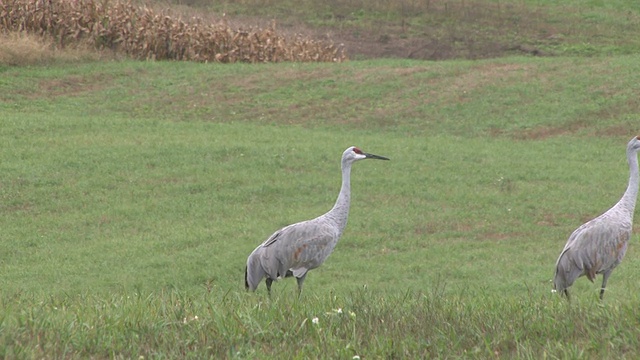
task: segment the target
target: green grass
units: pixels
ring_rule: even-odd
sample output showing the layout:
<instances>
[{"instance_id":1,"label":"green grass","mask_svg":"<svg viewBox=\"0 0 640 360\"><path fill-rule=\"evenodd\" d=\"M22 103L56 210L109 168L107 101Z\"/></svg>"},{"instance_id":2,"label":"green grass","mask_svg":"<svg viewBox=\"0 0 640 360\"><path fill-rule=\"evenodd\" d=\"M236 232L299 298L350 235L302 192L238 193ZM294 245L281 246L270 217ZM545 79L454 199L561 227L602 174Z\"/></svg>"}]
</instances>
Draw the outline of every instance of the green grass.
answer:
<instances>
[{"instance_id":1,"label":"green grass","mask_svg":"<svg viewBox=\"0 0 640 360\"><path fill-rule=\"evenodd\" d=\"M611 278L604 304L597 301L598 286L581 279L571 288L576 301L569 305L550 292L554 262L572 229L615 204L627 184L628 170L624 155L625 144L637 131L638 56L602 58L508 59L474 62L361 61L342 64L215 65L209 64L114 62L1 69L0 94L2 156L0 162L0 288L0 353L9 358L178 358L200 358L415 357L635 357L638 347L638 285L633 274L640 261L634 239L626 258ZM279 227L319 215L331 207L339 189L339 155L351 144L392 159L388 162L357 162L352 173L353 202L347 231L328 262L308 276L302 299L295 299L295 281L276 282L271 300L262 284L255 294L243 291L243 267L248 253Z\"/></svg>"},{"instance_id":2,"label":"green grass","mask_svg":"<svg viewBox=\"0 0 640 360\"><path fill-rule=\"evenodd\" d=\"M598 305L596 301L578 302L570 305L555 298L531 293L508 297L473 290L447 296L440 283L427 292L383 295L364 289L337 295L306 296L303 302L291 297L278 297L270 300L251 294L165 291L149 294L112 295L101 297L86 295L41 301L27 297L3 303L4 345L2 355L9 358L58 358L62 357L127 358L257 358L305 358L330 357L351 358L355 356L376 358L435 357L472 357L562 358L634 356L636 343L626 342L634 339L638 315L637 307L632 305ZM584 337L598 328L598 336L589 340Z\"/></svg>"}]
</instances>

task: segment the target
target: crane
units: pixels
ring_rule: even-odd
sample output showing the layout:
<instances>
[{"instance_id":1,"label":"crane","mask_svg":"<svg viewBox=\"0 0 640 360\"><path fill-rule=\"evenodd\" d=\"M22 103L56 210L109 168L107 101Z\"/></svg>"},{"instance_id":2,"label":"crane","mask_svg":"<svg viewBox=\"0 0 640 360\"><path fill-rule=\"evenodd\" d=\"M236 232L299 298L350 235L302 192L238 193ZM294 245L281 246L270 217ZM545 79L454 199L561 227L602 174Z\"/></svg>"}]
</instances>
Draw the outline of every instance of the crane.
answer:
<instances>
[{"instance_id":1,"label":"crane","mask_svg":"<svg viewBox=\"0 0 640 360\"><path fill-rule=\"evenodd\" d=\"M343 153L341 162L342 176L342 185L337 199L332 209L317 218L292 224L280 229L274 233L254 250L248 257L245 272L245 286L247 290L255 291L262 278L266 277L266 286L270 295L272 282L283 277L296 277L299 296L302 291L302 286L308 271L320 266L332 252L346 227L350 204L350 177L351 167L354 162L365 159L390 160L385 157L363 152L358 148L353 146L346 149Z\"/></svg>"},{"instance_id":2,"label":"crane","mask_svg":"<svg viewBox=\"0 0 640 360\"><path fill-rule=\"evenodd\" d=\"M569 298L568 289L578 277L585 275L592 283L597 274L602 274L603 278L599 299L603 298L608 279L614 269L622 260L627 249L628 242L631 236L634 212L637 198L639 181L639 174L637 153L640 149L640 136L636 136L629 141L626 150L627 159L630 170L630 175L627 189L621 199L608 211L578 227L570 236L556 263L553 289Z\"/></svg>"}]
</instances>

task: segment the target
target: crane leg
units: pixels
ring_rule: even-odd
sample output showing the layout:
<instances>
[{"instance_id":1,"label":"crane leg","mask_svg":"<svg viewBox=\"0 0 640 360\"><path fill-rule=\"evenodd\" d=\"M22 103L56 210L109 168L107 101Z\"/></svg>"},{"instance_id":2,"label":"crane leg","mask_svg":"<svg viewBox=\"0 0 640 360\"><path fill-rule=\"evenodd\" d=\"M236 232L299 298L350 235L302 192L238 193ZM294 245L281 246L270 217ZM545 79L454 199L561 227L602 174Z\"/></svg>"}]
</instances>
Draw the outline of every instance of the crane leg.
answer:
<instances>
[{"instance_id":1,"label":"crane leg","mask_svg":"<svg viewBox=\"0 0 640 360\"><path fill-rule=\"evenodd\" d=\"M266 286L268 291L269 297L271 294L271 287L273 280L271 278L267 277L265 283L266 281Z\"/></svg>"},{"instance_id":2,"label":"crane leg","mask_svg":"<svg viewBox=\"0 0 640 360\"><path fill-rule=\"evenodd\" d=\"M603 300L603 297L608 279L611 273L611 271L607 271L603 273L603 280L600 292L600 299Z\"/></svg>"},{"instance_id":3,"label":"crane leg","mask_svg":"<svg viewBox=\"0 0 640 360\"><path fill-rule=\"evenodd\" d=\"M306 273L300 277L298 277L296 278L298 287L298 297L300 297L302 292L303 283L306 277Z\"/></svg>"}]
</instances>

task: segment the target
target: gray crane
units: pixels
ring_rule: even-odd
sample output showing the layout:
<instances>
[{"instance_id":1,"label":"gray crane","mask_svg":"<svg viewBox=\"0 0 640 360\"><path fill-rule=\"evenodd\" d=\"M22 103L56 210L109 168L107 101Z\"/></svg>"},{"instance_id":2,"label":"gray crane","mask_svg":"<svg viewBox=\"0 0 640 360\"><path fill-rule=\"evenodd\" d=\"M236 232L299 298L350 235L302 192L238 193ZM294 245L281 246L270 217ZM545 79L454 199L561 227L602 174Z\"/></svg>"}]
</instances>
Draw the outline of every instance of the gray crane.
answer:
<instances>
[{"instance_id":1,"label":"gray crane","mask_svg":"<svg viewBox=\"0 0 640 360\"><path fill-rule=\"evenodd\" d=\"M388 158L363 152L359 148L351 146L343 152L341 163L342 173L342 185L337 199L332 209L326 213L314 219L293 224L278 230L259 246L249 255L245 271L245 286L247 290L255 291L262 278L266 277L266 286L270 295L272 282L283 277L294 276L297 280L299 296L308 271L320 266L332 252L343 232L346 227L350 204L350 178L351 166L356 161L366 159L390 160Z\"/></svg>"},{"instance_id":2,"label":"gray crane","mask_svg":"<svg viewBox=\"0 0 640 360\"><path fill-rule=\"evenodd\" d=\"M626 154L630 170L630 175L627 189L621 199L608 211L577 228L570 236L556 263L554 279L554 290L569 298L568 289L578 277L585 275L592 283L597 274L602 274L603 278L599 299L603 299L607 281L613 270L623 259L631 236L634 212L638 192L639 174L637 153L640 149L640 135L631 139L627 145Z\"/></svg>"}]
</instances>

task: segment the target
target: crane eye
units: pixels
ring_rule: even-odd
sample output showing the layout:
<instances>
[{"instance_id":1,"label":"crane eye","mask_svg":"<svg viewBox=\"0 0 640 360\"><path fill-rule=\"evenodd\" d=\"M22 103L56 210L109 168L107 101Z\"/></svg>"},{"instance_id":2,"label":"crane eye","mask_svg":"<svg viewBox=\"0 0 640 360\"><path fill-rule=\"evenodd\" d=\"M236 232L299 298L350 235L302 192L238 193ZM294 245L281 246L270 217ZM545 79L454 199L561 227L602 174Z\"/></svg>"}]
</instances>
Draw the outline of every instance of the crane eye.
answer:
<instances>
[{"instance_id":1,"label":"crane eye","mask_svg":"<svg viewBox=\"0 0 640 360\"><path fill-rule=\"evenodd\" d=\"M359 148L355 147L354 146L353 151L357 154L362 154L362 152Z\"/></svg>"}]
</instances>

